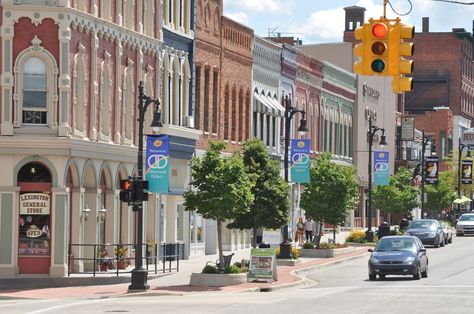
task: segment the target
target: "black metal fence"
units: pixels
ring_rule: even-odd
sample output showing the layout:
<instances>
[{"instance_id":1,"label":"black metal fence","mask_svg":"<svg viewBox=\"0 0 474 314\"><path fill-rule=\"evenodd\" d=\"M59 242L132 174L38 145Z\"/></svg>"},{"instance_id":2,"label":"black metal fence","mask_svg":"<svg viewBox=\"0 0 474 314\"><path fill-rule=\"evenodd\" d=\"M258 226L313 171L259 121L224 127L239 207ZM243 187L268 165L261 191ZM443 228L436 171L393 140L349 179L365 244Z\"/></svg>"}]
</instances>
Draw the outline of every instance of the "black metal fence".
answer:
<instances>
[{"instance_id":1,"label":"black metal fence","mask_svg":"<svg viewBox=\"0 0 474 314\"><path fill-rule=\"evenodd\" d=\"M122 273L129 273L134 269L133 265L135 261L136 244L108 244L69 244L68 259L68 276L75 274L92 274L94 277L97 274L116 274L117 277ZM184 243L162 243L158 244L143 244L143 251L147 255L142 257L145 269L150 273L179 271L179 261L184 258ZM84 264L84 268L91 269L89 270L78 271L76 263L81 260ZM75 247L78 252L81 247L82 251L81 256L75 256L73 250Z\"/></svg>"}]
</instances>

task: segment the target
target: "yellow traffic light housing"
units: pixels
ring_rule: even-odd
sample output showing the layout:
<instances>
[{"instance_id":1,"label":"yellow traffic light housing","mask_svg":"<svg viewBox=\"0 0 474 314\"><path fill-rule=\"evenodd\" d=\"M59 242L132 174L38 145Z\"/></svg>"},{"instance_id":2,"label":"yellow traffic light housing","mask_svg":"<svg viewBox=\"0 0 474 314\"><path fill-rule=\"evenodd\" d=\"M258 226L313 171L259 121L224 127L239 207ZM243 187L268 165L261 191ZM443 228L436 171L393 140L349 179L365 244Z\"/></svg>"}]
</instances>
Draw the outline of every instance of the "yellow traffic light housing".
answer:
<instances>
[{"instance_id":1,"label":"yellow traffic light housing","mask_svg":"<svg viewBox=\"0 0 474 314\"><path fill-rule=\"evenodd\" d=\"M413 87L412 78L404 76L407 74L412 74L414 67L414 61L406 58L411 58L414 53L414 44L410 42L404 41L407 39L412 39L414 36L414 26L406 25L400 23L399 19L397 19L392 27L390 38L390 59L389 72L393 77L392 86L394 93L400 93L404 91L411 91Z\"/></svg>"}]
</instances>

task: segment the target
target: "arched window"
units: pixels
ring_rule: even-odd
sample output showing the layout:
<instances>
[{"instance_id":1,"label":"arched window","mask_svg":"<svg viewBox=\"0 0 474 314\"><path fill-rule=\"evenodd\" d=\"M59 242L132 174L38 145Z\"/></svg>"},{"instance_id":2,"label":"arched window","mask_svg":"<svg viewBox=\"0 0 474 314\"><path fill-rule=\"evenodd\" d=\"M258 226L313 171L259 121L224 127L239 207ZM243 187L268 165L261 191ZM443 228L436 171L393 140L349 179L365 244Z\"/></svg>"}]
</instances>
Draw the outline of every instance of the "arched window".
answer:
<instances>
[{"instance_id":1,"label":"arched window","mask_svg":"<svg viewBox=\"0 0 474 314\"><path fill-rule=\"evenodd\" d=\"M171 119L170 124L176 125L180 125L180 118L182 114L181 110L182 108L182 76L180 64L181 64L179 57L175 54L173 64L173 85L172 89L173 93L173 101L171 115Z\"/></svg>"},{"instance_id":2,"label":"arched window","mask_svg":"<svg viewBox=\"0 0 474 314\"><path fill-rule=\"evenodd\" d=\"M169 122L169 102L170 98L169 89L170 80L169 65L169 56L167 50L164 50L164 53L162 61L162 76L161 80L162 88L162 119L163 119L162 123L164 124L168 124Z\"/></svg>"},{"instance_id":3,"label":"arched window","mask_svg":"<svg viewBox=\"0 0 474 314\"><path fill-rule=\"evenodd\" d=\"M134 0L124 0L124 14L123 12L124 20L124 25L125 27L130 29L135 30L135 19L134 21L135 15L135 11Z\"/></svg>"},{"instance_id":4,"label":"arched window","mask_svg":"<svg viewBox=\"0 0 474 314\"><path fill-rule=\"evenodd\" d=\"M47 76L46 65L39 57L31 57L23 64L23 100L22 123L27 124L47 124Z\"/></svg>"},{"instance_id":5,"label":"arched window","mask_svg":"<svg viewBox=\"0 0 474 314\"><path fill-rule=\"evenodd\" d=\"M104 19L110 21L111 19L111 5L110 1L102 1L100 2L101 8L101 15L102 19ZM82 2L84 2L83 0Z\"/></svg>"},{"instance_id":6,"label":"arched window","mask_svg":"<svg viewBox=\"0 0 474 314\"><path fill-rule=\"evenodd\" d=\"M100 120L100 129L101 139L106 140L110 140L111 130L112 101L111 96L112 87L111 66L111 56L108 52L104 52L104 60L101 65L101 96L100 113L101 111Z\"/></svg>"},{"instance_id":7,"label":"arched window","mask_svg":"<svg viewBox=\"0 0 474 314\"><path fill-rule=\"evenodd\" d=\"M74 92L73 105L74 109L73 116L73 123L74 133L82 137L86 136L86 126L85 121L87 101L86 86L86 81L85 64L84 57L85 48L80 42L78 46L78 51L74 58L74 71L73 75L74 81Z\"/></svg>"},{"instance_id":8,"label":"arched window","mask_svg":"<svg viewBox=\"0 0 474 314\"><path fill-rule=\"evenodd\" d=\"M154 98L153 87L153 68L149 65L147 65L146 69L146 73L144 79L144 93L152 99L156 99ZM144 128L146 132L147 133L151 133L150 127L152 122L154 110L156 104L151 104L147 109L145 113Z\"/></svg>"},{"instance_id":9,"label":"arched window","mask_svg":"<svg viewBox=\"0 0 474 314\"><path fill-rule=\"evenodd\" d=\"M125 141L130 141L130 143L132 139L133 125L134 121L133 120L134 87L133 70L133 66L134 62L129 59L127 67L125 70L124 78L123 97L124 110L123 113L124 136Z\"/></svg>"},{"instance_id":10,"label":"arched window","mask_svg":"<svg viewBox=\"0 0 474 314\"><path fill-rule=\"evenodd\" d=\"M153 37L154 33L154 19L155 13L154 0L146 0L145 2L144 15L144 31L146 35Z\"/></svg>"}]
</instances>

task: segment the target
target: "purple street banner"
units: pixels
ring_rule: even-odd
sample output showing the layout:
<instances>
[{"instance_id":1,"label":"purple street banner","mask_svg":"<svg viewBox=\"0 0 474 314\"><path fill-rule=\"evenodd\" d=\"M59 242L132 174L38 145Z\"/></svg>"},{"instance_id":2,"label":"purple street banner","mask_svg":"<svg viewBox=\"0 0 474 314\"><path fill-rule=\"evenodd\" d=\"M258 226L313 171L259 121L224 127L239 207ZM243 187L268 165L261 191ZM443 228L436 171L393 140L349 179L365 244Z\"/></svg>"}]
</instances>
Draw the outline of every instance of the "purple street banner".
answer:
<instances>
[{"instance_id":1,"label":"purple street banner","mask_svg":"<svg viewBox=\"0 0 474 314\"><path fill-rule=\"evenodd\" d=\"M291 182L298 183L309 183L310 181L310 139L291 139L291 174Z\"/></svg>"},{"instance_id":2,"label":"purple street banner","mask_svg":"<svg viewBox=\"0 0 474 314\"><path fill-rule=\"evenodd\" d=\"M439 161L438 157L426 157L425 160L425 183L428 184L437 184L439 179L438 178L438 165Z\"/></svg>"},{"instance_id":3,"label":"purple street banner","mask_svg":"<svg viewBox=\"0 0 474 314\"><path fill-rule=\"evenodd\" d=\"M149 186L148 191L153 193L168 194L169 190L169 135L147 135L146 158L146 178L149 182Z\"/></svg>"},{"instance_id":4,"label":"purple street banner","mask_svg":"<svg viewBox=\"0 0 474 314\"><path fill-rule=\"evenodd\" d=\"M472 184L472 160L462 160L462 172L461 180L462 184Z\"/></svg>"},{"instance_id":5,"label":"purple street banner","mask_svg":"<svg viewBox=\"0 0 474 314\"><path fill-rule=\"evenodd\" d=\"M374 154L374 185L379 186L388 185L389 183L390 174L389 163L389 152L383 151L375 151Z\"/></svg>"}]
</instances>

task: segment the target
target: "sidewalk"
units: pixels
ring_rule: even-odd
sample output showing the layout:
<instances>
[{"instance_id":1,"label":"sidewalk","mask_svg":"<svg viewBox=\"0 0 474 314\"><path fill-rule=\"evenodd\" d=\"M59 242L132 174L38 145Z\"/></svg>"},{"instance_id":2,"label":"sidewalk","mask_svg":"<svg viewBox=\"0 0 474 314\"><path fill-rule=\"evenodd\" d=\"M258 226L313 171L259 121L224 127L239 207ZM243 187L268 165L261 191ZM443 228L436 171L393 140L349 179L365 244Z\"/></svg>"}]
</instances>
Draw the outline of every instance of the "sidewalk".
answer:
<instances>
[{"instance_id":1,"label":"sidewalk","mask_svg":"<svg viewBox=\"0 0 474 314\"><path fill-rule=\"evenodd\" d=\"M278 281L270 283L246 283L234 286L218 287L198 287L189 285L191 274L202 270L207 261L216 261L218 255L207 255L180 261L180 271L156 275L149 275L148 282L150 289L144 292L128 293L128 287L130 283L130 273L119 277L121 283L104 285L59 287L38 289L33 282L29 290L15 286L15 279L11 280L12 284L8 285L13 289L5 290L0 290L0 299L11 298L55 298L84 297L111 297L125 295L143 295L147 296L160 295L179 295L190 293L209 291L224 292L253 291L269 291L299 285L305 283L304 274L314 268L336 263L367 255L367 247L359 247L353 252L330 258L301 258L301 262L295 266L278 266ZM250 259L250 249L243 249L234 252L232 263L244 259ZM110 282L117 282L117 277L109 277L95 278L95 280L106 280ZM336 235L337 242L344 242L346 234L342 233ZM332 234L325 234L323 242L326 242L328 237L332 238ZM72 281L85 279L79 278L66 278ZM24 282L29 278L21 278ZM50 280L46 276L43 280Z\"/></svg>"}]
</instances>

